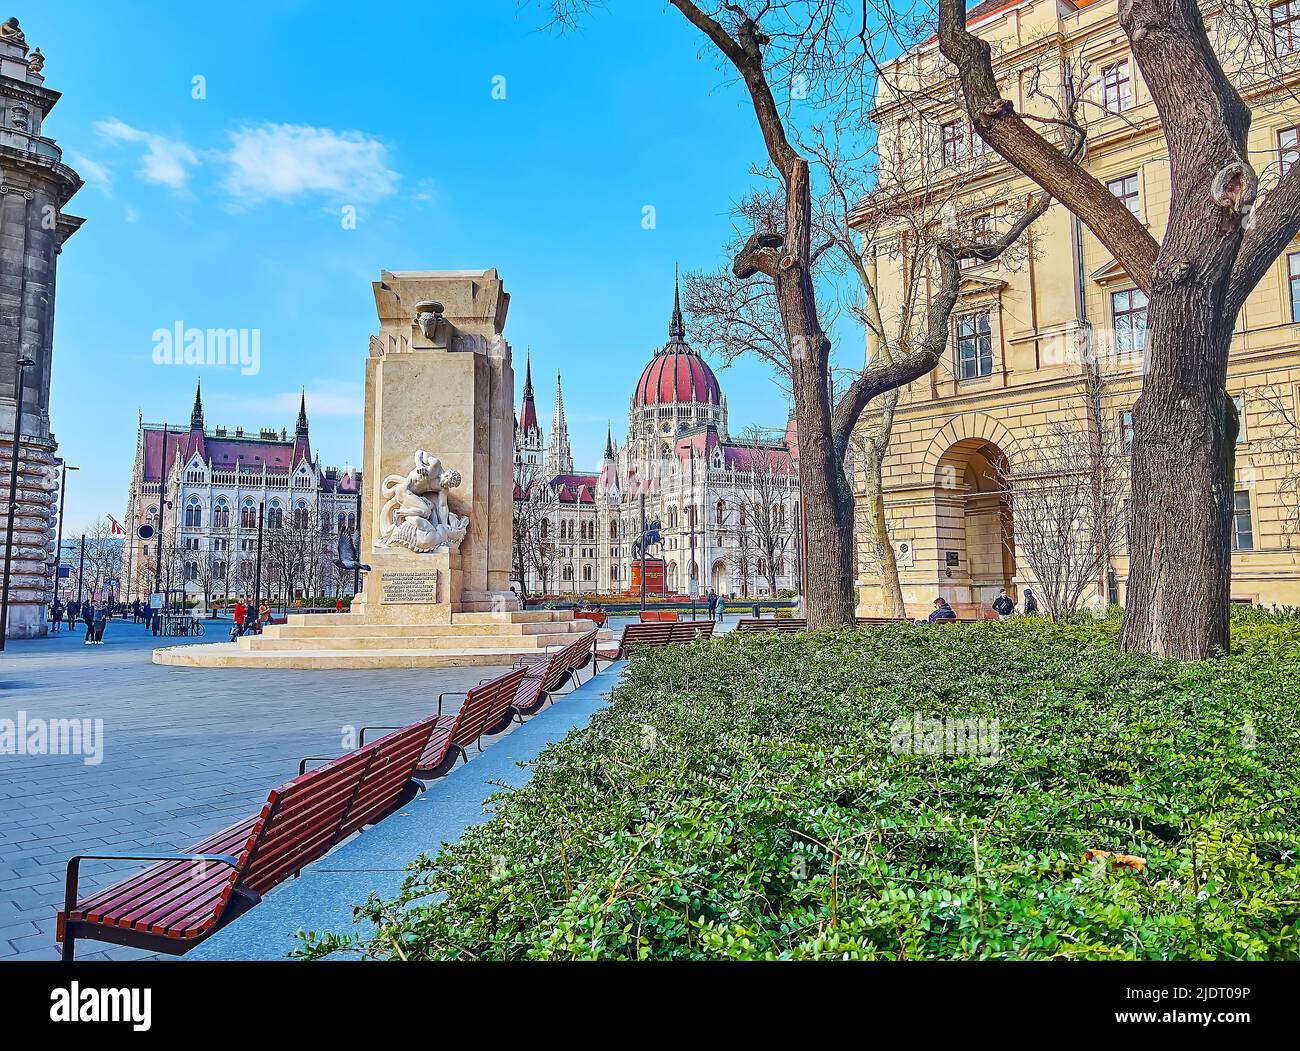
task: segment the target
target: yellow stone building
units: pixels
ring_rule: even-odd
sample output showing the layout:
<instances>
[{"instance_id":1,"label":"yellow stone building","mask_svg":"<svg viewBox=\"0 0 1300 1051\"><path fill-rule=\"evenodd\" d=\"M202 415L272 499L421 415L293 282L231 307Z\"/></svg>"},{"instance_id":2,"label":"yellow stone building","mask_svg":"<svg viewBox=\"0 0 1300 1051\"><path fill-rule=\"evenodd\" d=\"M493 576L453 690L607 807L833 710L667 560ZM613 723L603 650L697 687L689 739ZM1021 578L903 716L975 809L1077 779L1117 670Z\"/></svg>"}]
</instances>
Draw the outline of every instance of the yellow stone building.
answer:
<instances>
[{"instance_id":1,"label":"yellow stone building","mask_svg":"<svg viewBox=\"0 0 1300 1051\"><path fill-rule=\"evenodd\" d=\"M1017 456L1056 420L1124 441L1130 411L1141 389L1146 299L1097 239L1061 205L1053 204L1018 250L995 262L965 267L947 355L939 369L902 391L883 479L887 518L909 611L922 613L939 593L960 608L986 607L1002 586L1021 599L1026 585L1041 590L1023 555L1023 529L997 465L1027 469ZM1070 78L1083 102L1078 114L1087 130L1086 168L1126 201L1159 240L1163 233L1170 185L1167 154L1153 104L1119 25L1115 0L1071 4L1068 0L990 0L969 11L969 23L992 46L1003 91L1020 112L1047 114ZM1243 425L1238 447L1232 596L1235 602L1300 605L1300 544L1296 536L1300 387L1300 240L1275 263L1242 310L1231 350L1228 390L1237 398ZM874 112L883 160L915 169L916 184L949 196L955 220L986 231L1019 214L1038 188L972 136L933 40L889 66ZM1300 154L1300 104L1288 95L1300 80L1300 3L1274 9L1273 47L1291 71L1243 93L1255 114L1248 147L1264 186ZM874 275L883 303L897 314L911 266L906 225L874 221ZM1122 538L1083 597L1085 606L1123 600L1128 569ZM874 612L882 605L872 558L864 542L859 551L859 612Z\"/></svg>"}]
</instances>

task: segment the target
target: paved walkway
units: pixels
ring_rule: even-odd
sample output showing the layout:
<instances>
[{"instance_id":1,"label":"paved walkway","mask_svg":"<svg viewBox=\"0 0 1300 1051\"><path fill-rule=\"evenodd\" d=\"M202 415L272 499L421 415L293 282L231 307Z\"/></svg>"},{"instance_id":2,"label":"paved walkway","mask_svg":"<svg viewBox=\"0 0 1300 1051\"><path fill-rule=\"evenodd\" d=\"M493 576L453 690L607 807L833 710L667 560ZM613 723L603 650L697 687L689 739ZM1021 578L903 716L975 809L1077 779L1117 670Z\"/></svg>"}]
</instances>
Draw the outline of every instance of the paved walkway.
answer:
<instances>
[{"instance_id":1,"label":"paved walkway","mask_svg":"<svg viewBox=\"0 0 1300 1051\"><path fill-rule=\"evenodd\" d=\"M83 646L80 632L31 641L10 641L0 660L0 719L86 719L103 719L103 762L87 766L84 755L0 755L0 958L57 959L53 933L67 858L74 853L180 849L257 811L271 788L293 777L302 756L340 753L344 728L412 721L432 710L438 692L464 689L482 679L487 670L319 672L311 671L252 672L167 668L151 664L150 651L159 643L141 626L112 621L103 646ZM88 861L83 868L83 887L103 886L131 867ZM85 941L84 958L137 958L144 953Z\"/></svg>"},{"instance_id":2,"label":"paved walkway","mask_svg":"<svg viewBox=\"0 0 1300 1051\"><path fill-rule=\"evenodd\" d=\"M80 630L31 641L11 641L0 659L0 720L103 720L102 762L86 762L94 756L0 754L0 959L56 959L55 914L62 901L65 863L73 853L178 850L259 810L271 788L293 777L303 756L338 754L346 731L368 724L398 725L429 713L439 692L467 689L491 670L476 668L424 671L262 671L173 668L151 664L150 653L159 643L187 645L189 640L156 640L141 626L111 621L102 646L84 647ZM286 935L301 926L322 929L324 917L348 922L351 904L366 897L355 874L367 868L366 850L385 851L371 889L396 889L406 862L481 819L488 778L518 783L524 776L516 764L584 722L614 679L604 673L580 695L505 735L476 760L426 793L391 829L372 830L321 863L321 880L296 880L282 911L263 904L209 944L237 956L239 931L259 931L247 950L250 955L283 955ZM136 866L89 861L82 866L82 888L105 886ZM78 951L78 959L127 959L148 954L88 941ZM617 617L608 624L617 638L626 619ZM227 624L220 622L204 641L224 635ZM719 631L732 630L734 616Z\"/></svg>"}]
</instances>

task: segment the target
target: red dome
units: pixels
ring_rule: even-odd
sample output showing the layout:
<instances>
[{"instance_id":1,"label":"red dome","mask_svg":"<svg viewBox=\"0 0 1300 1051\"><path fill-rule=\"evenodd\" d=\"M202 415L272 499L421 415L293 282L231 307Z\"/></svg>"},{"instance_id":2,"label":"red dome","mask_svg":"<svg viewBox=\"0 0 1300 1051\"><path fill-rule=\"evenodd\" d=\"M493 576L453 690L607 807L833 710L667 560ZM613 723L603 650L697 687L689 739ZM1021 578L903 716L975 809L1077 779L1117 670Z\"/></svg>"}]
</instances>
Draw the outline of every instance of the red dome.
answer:
<instances>
[{"instance_id":1,"label":"red dome","mask_svg":"<svg viewBox=\"0 0 1300 1051\"><path fill-rule=\"evenodd\" d=\"M646 367L638 383L634 396L634 407L682 403L698 403L720 406L722 402L721 390L713 371L703 359L684 344L671 343L658 352Z\"/></svg>"}]
</instances>

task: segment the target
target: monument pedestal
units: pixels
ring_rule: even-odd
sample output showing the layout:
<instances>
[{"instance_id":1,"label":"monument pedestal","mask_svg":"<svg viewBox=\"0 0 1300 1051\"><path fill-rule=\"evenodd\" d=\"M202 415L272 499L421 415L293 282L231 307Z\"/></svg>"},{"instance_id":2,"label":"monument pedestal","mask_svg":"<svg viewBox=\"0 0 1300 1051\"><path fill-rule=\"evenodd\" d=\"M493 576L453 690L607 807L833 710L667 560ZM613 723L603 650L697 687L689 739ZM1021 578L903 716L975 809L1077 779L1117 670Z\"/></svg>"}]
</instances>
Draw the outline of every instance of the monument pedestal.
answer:
<instances>
[{"instance_id":1,"label":"monument pedestal","mask_svg":"<svg viewBox=\"0 0 1300 1051\"><path fill-rule=\"evenodd\" d=\"M495 270L385 273L373 288L382 331L372 339L366 366L365 446L359 560L366 565L363 590L347 614L294 615L286 623L231 643L154 650L154 663L180 666L337 669L454 667L468 665L511 665L521 657L568 644L590 627L567 611L522 611L509 583L512 558L514 384L510 347L501 336L509 299Z\"/></svg>"}]
</instances>

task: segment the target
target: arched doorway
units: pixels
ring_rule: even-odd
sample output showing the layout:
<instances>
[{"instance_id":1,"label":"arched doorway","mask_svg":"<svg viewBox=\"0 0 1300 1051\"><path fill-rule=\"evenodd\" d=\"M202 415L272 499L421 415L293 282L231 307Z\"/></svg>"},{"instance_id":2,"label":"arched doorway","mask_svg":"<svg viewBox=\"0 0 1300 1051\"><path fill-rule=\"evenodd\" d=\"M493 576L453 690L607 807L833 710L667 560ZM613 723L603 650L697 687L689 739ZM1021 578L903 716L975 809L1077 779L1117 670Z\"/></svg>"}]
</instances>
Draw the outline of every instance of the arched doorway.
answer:
<instances>
[{"instance_id":1,"label":"arched doorway","mask_svg":"<svg viewBox=\"0 0 1300 1051\"><path fill-rule=\"evenodd\" d=\"M1007 459L1001 448L983 438L966 438L954 443L940 458L935 475L935 508L940 593L953 602L988 605L1002 587L1010 588L1015 575L1014 532L1010 500L1004 484Z\"/></svg>"},{"instance_id":2,"label":"arched doorway","mask_svg":"<svg viewBox=\"0 0 1300 1051\"><path fill-rule=\"evenodd\" d=\"M666 573L666 584L669 594L678 594L678 567L676 561L668 562Z\"/></svg>"},{"instance_id":3,"label":"arched doorway","mask_svg":"<svg viewBox=\"0 0 1300 1051\"><path fill-rule=\"evenodd\" d=\"M726 564L724 560L719 560L714 563L711 573L711 588L719 595L724 595L728 593L727 586L727 579Z\"/></svg>"}]
</instances>

